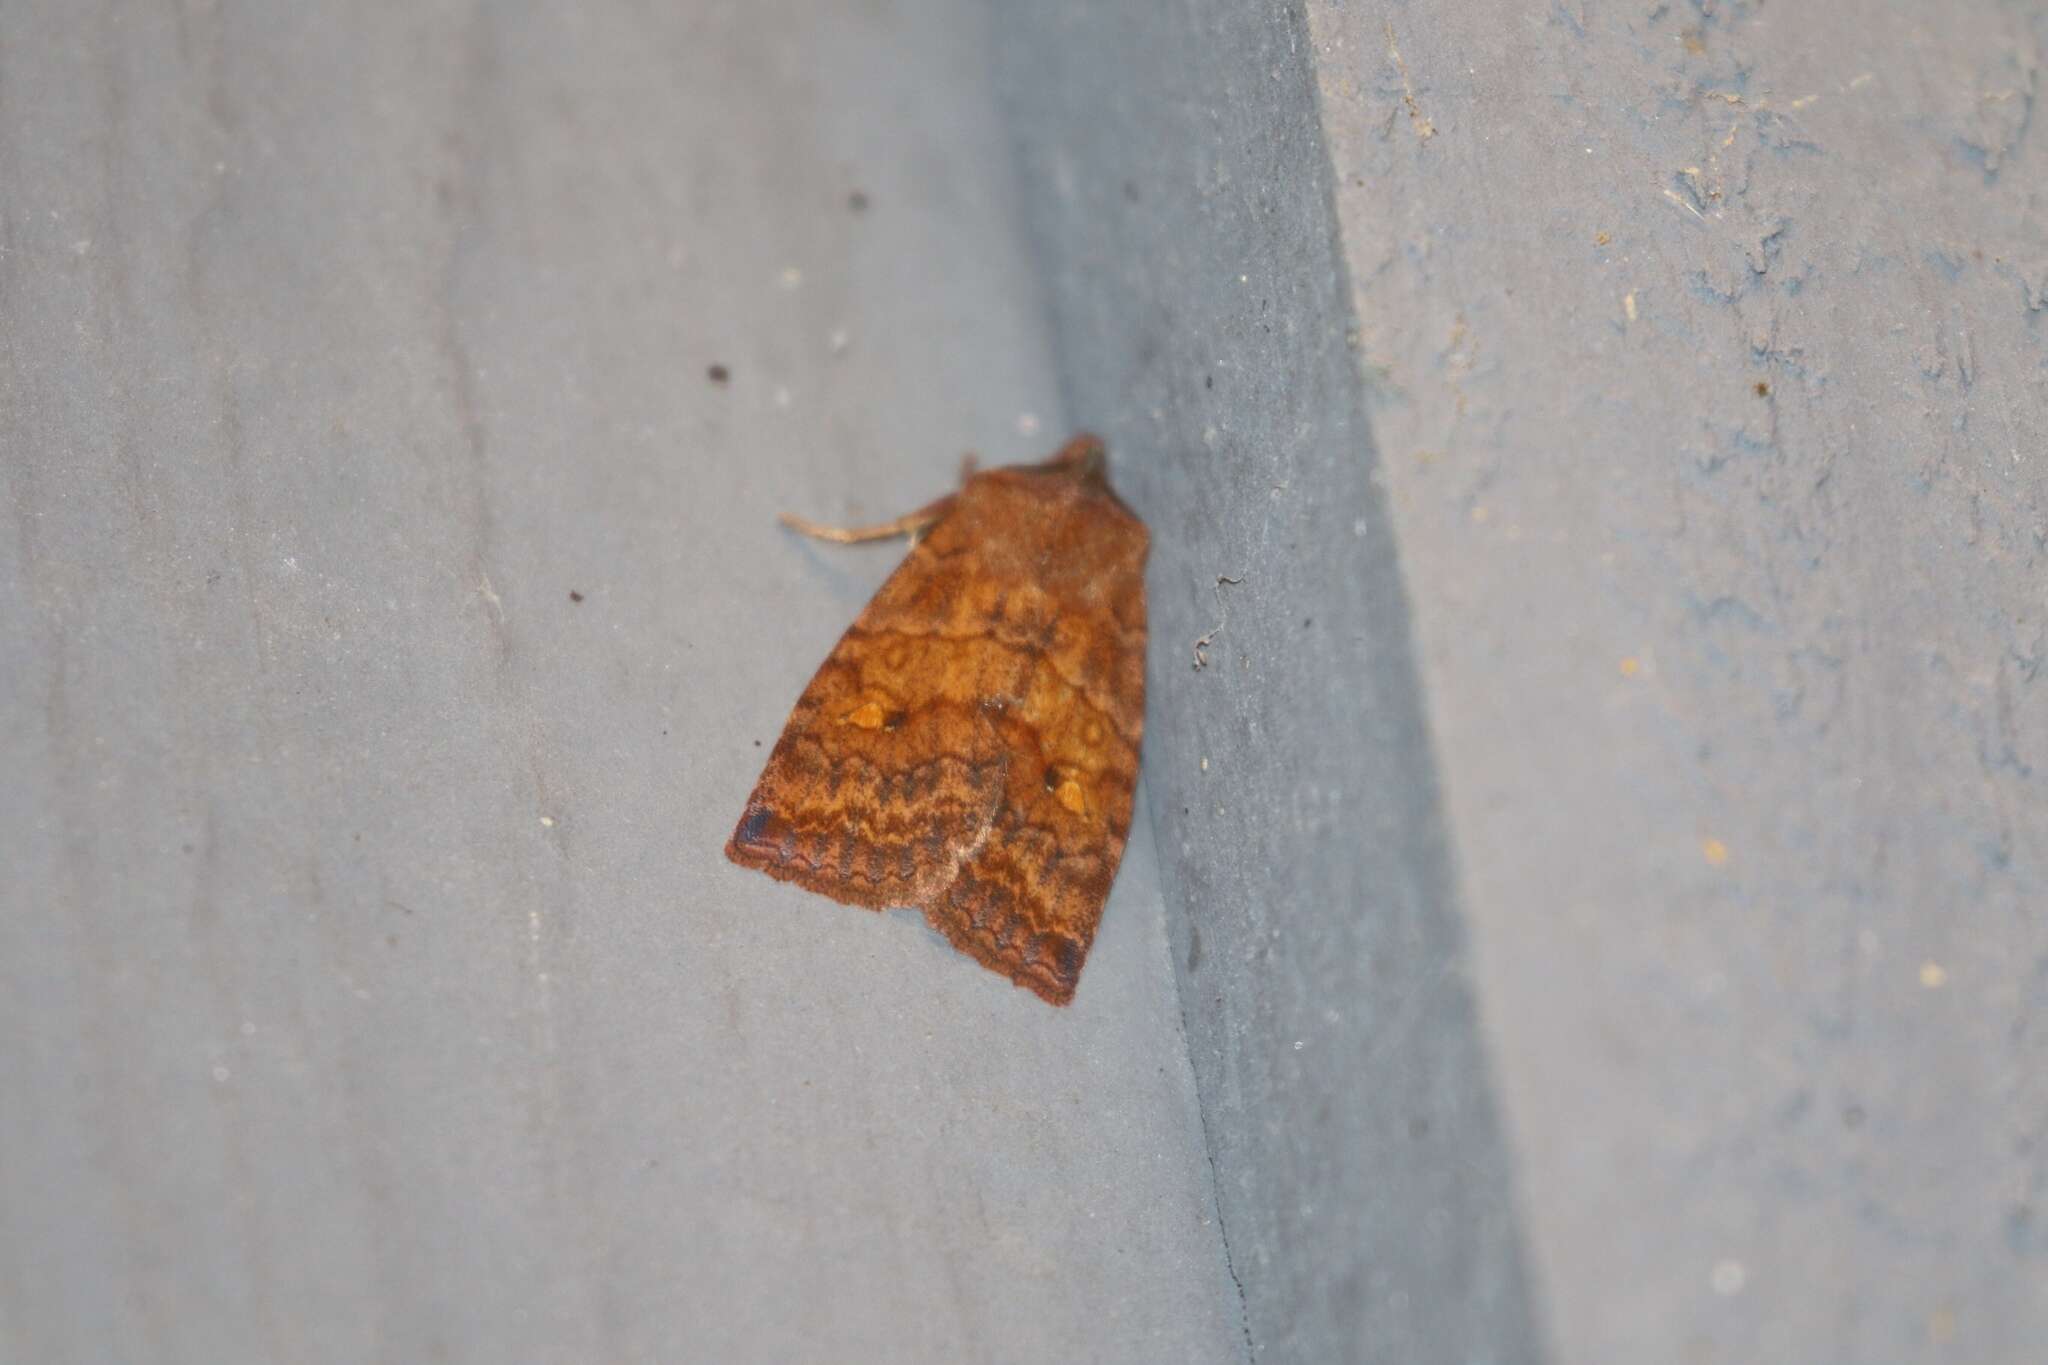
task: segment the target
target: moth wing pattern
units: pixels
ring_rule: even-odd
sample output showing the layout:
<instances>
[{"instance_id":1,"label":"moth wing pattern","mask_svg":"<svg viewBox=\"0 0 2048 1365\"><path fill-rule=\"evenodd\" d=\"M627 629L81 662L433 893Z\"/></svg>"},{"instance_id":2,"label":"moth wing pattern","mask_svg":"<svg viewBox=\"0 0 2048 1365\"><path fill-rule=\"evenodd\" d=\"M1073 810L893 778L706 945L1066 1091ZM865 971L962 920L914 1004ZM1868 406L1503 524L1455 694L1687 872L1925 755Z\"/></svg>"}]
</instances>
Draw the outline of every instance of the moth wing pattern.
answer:
<instances>
[{"instance_id":1,"label":"moth wing pattern","mask_svg":"<svg viewBox=\"0 0 2048 1365\"><path fill-rule=\"evenodd\" d=\"M980 708L947 695L946 677L924 668L933 642L893 627L887 598L900 581L917 578L927 546L920 545L834 647L795 705L726 850L733 860L849 904L875 908L924 905L946 888L964 854L986 836L1000 800L1009 760L993 722Z\"/></svg>"},{"instance_id":2,"label":"moth wing pattern","mask_svg":"<svg viewBox=\"0 0 2048 1365\"><path fill-rule=\"evenodd\" d=\"M1146 532L1102 478L1099 446L1081 437L1048 463L976 473L844 634L799 699L726 849L731 859L852 905L917 907L957 949L1057 1005L1071 1001L1129 833L1143 726Z\"/></svg>"}]
</instances>

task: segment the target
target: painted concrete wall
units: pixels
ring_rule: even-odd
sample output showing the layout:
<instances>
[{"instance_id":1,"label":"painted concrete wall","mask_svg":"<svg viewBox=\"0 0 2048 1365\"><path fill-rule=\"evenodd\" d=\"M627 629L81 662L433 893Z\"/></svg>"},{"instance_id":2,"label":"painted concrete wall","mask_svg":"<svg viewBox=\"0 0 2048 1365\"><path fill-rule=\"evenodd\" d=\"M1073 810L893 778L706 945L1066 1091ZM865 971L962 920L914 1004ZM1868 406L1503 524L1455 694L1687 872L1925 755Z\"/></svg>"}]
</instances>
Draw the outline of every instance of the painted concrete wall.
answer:
<instances>
[{"instance_id":1,"label":"painted concrete wall","mask_svg":"<svg viewBox=\"0 0 2048 1365\"><path fill-rule=\"evenodd\" d=\"M1149 842L1141 829L1075 1006L1060 1013L959 956L913 919L854 912L729 865L720 850L791 701L896 553L808 546L775 526L777 510L858 516L915 507L954 480L963 447L1003 460L1042 455L1065 419L1012 204L978 11L925 3L825 18L812 6L48 6L0 9L0 925L0 1360L46 1362L1240 1359L1244 1340L1220 1246Z\"/></svg>"},{"instance_id":2,"label":"painted concrete wall","mask_svg":"<svg viewBox=\"0 0 2048 1365\"><path fill-rule=\"evenodd\" d=\"M2048 29L2031 6L1711 3L853 4L481 6L28 5L0 9L0 1161L0 1357L40 1360L2031 1360L2048 1332L2048 928L2048 494L2042 472L2048 167L2034 116ZM925 502L972 447L991 462L1038 456L1080 423L1111 438L1116 480L1154 528L1152 693L1141 823L1075 1006L1057 1013L959 958L909 917L861 915L729 867L717 853L789 700L895 557L792 542L772 516L879 517Z\"/></svg>"},{"instance_id":3,"label":"painted concrete wall","mask_svg":"<svg viewBox=\"0 0 2048 1365\"><path fill-rule=\"evenodd\" d=\"M1522 1351L1521 1324L1540 1322L1560 1360L2031 1359L2048 1332L2048 1250L2040 1233L2048 1128L2048 816L2043 335L2048 159L2034 119L2047 28L2034 7L1599 3L1419 5L1312 0L1302 8L1034 6L1011 97L1073 410L1153 459L1144 487L1176 536L1158 591L1161 640L1225 625L1211 670L1179 669L1163 644L1151 782L1188 1019L1229 1244L1262 1356L1495 1359ZM1418 1036L1408 1001L1476 999L1481 1050L1462 1004L1439 1003ZM1430 1119L1418 1149L1397 1141L1406 1114ZM1519 1239L1494 1223L1507 1201L1522 1210Z\"/></svg>"}]
</instances>

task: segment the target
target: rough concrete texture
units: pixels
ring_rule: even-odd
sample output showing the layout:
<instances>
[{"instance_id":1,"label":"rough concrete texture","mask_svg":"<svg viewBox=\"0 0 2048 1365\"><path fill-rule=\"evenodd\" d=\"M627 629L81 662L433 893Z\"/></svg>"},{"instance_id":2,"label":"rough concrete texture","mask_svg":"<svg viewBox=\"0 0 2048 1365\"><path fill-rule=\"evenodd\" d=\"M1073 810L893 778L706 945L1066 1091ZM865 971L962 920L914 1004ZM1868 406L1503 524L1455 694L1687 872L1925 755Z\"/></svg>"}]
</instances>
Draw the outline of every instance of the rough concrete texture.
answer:
<instances>
[{"instance_id":1,"label":"rough concrete texture","mask_svg":"<svg viewBox=\"0 0 2048 1365\"><path fill-rule=\"evenodd\" d=\"M1472 1002L1394 545L1378 488L1329 211L1330 191L1301 14L1222 2L1167 10L1074 2L1005 12L1002 65L1073 411L1124 452L1138 510L1153 522L1153 706L1144 761L1174 924L1188 1031L1229 1251L1256 1357L1279 1360L1522 1361L1539 1357L1501 1138Z\"/></svg>"},{"instance_id":2,"label":"rough concrete texture","mask_svg":"<svg viewBox=\"0 0 2048 1365\"><path fill-rule=\"evenodd\" d=\"M2048 20L2015 3L1129 3L436 4L403 7L24 4L0 9L0 1258L0 1360L1862 1360L2034 1361L2048 1335L2048 609L2047 158L2037 120ZM771 515L882 516L925 501L969 445L993 461L1040 455L1072 418L1103 428L1156 541L1147 809L1074 1008L1056 1013L956 956L909 918L864 916L726 866L717 851L788 701L894 556L793 543Z\"/></svg>"},{"instance_id":3,"label":"rough concrete texture","mask_svg":"<svg viewBox=\"0 0 2048 1365\"><path fill-rule=\"evenodd\" d=\"M1146 764L1186 1014L1227 1244L1256 1357L1273 1360L1525 1361L1540 1358L1540 1336L1522 1268L1507 1154L1483 1057L1393 539L1379 488L1330 207L1331 194L1301 13L1220 1L1170 9L1073 1L1002 12L1001 67L1072 410L1121 451L1135 504L1154 526L1152 681Z\"/></svg>"},{"instance_id":4,"label":"rough concrete texture","mask_svg":"<svg viewBox=\"0 0 2048 1365\"><path fill-rule=\"evenodd\" d=\"M1316 66L1367 373L1489 1027L1560 1359L2036 1361L2048 1330L2048 680L2048 347L2048 147L2035 124L2048 27L2039 6L1702 3L1311 4Z\"/></svg>"},{"instance_id":5,"label":"rough concrete texture","mask_svg":"<svg viewBox=\"0 0 2048 1365\"><path fill-rule=\"evenodd\" d=\"M1230 1250L1261 1356L1474 1359L1515 1353L1515 1327L1541 1318L1559 1360L2033 1360L2048 1337L2048 1032L2048 690L2037 680L2047 644L2048 504L2042 472L2048 156L2034 123L2048 24L2034 7L1598 3L1309 4L1300 12L1198 2L1152 13L1055 3L1023 19L1011 92L1073 410L1163 463L1142 491L1166 530L1155 616L1161 638L1150 773L1193 1048ZM1521 1307L1511 1239L1489 1221L1509 1190L1486 1124L1457 1005L1413 1022L1433 965L1459 980L1465 918L1541 1310ZM1395 569L1405 581L1433 758L1398 736L1405 648ZM1388 1135L1425 1095L1466 1121L1405 1152ZM1380 457L1350 414L1329 355L1348 330ZM1222 623L1210 670L1176 671L1167 640ZM1424 1304L1407 1278L1431 1246L1456 1248L1462 1278L1432 1266ZM1306 218L1308 185L1333 191L1322 236ZM1329 240L1348 266L1349 297L1331 296ZM1315 636L1337 621L1351 656Z\"/></svg>"},{"instance_id":6,"label":"rough concrete texture","mask_svg":"<svg viewBox=\"0 0 2048 1365\"><path fill-rule=\"evenodd\" d=\"M13 5L0 14L0 846L0 1355L11 1361L1237 1360L1244 1338L1221 1249L1149 843L1134 842L1075 1006L1057 1012L955 954L913 919L845 909L726 864L721 846L790 701L895 555L806 545L775 528L778 508L852 517L914 507L952 480L963 446L999 461L1043 454L1062 428L1049 343L1018 235L978 11L934 2L867 6L841 15L791 2L719 6Z\"/></svg>"}]
</instances>

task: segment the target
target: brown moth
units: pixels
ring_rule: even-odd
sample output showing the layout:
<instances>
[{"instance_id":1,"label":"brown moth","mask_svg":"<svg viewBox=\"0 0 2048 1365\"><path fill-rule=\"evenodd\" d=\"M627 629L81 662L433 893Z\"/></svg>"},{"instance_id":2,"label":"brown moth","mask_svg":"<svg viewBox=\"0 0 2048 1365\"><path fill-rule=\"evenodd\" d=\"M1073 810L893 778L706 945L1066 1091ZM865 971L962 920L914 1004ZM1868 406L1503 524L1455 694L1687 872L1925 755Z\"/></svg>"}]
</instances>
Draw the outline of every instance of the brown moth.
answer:
<instances>
[{"instance_id":1,"label":"brown moth","mask_svg":"<svg viewBox=\"0 0 2048 1365\"><path fill-rule=\"evenodd\" d=\"M851 905L916 908L960 951L1058 1006L1071 1000L1129 834L1143 725L1148 531L1108 486L1102 442L1082 434L1045 462L968 474L958 492L886 525L845 531L785 517L799 531L844 543L906 534L922 537L842 637L798 700L725 850L730 859Z\"/></svg>"}]
</instances>

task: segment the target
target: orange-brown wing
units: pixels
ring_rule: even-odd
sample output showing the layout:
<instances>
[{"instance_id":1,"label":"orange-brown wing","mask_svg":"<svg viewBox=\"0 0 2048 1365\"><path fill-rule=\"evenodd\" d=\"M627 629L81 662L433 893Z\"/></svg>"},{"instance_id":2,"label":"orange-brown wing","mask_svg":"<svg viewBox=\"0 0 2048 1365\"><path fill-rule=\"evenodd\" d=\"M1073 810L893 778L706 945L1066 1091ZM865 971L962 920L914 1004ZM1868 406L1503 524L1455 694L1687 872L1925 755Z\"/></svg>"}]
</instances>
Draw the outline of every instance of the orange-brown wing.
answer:
<instances>
[{"instance_id":1,"label":"orange-brown wing","mask_svg":"<svg viewBox=\"0 0 2048 1365\"><path fill-rule=\"evenodd\" d=\"M975 640L954 640L934 631L931 612L960 593L959 566L942 553L946 542L936 535L915 547L829 655L796 704L725 851L732 860L850 904L876 908L926 905L951 883L961 862L986 837L1005 783L1010 758L983 702L987 684L998 686L1015 661Z\"/></svg>"},{"instance_id":2,"label":"orange-brown wing","mask_svg":"<svg viewBox=\"0 0 2048 1365\"><path fill-rule=\"evenodd\" d=\"M1056 1005L1071 1001L1129 835L1143 727L1146 608L1143 574L1147 534L1096 475L1054 476L1040 470L993 472L985 497L962 498L961 529L992 546L982 554L991 576L1004 581L991 630L1014 643L1028 659L1020 689L993 718L1010 763L990 834L967 859L941 897L926 906L927 919L960 950Z\"/></svg>"},{"instance_id":3,"label":"orange-brown wing","mask_svg":"<svg viewBox=\"0 0 2048 1365\"><path fill-rule=\"evenodd\" d=\"M1091 467L1056 460L1044 466L977 474L850 628L799 700L726 850L731 858L845 902L872 907L916 905L957 948L1057 1005L1070 1001L1128 835L1142 728L1146 534Z\"/></svg>"},{"instance_id":4,"label":"orange-brown wing","mask_svg":"<svg viewBox=\"0 0 2048 1365\"><path fill-rule=\"evenodd\" d=\"M1115 707L1100 704L1048 655L1038 659L1026 698L998 725L1011 759L993 828L938 901L927 907L927 917L957 948L1057 1005L1071 1001L1129 835L1142 728L1141 707L1120 726ZM1137 697L1142 697L1143 627L1122 651L1135 661Z\"/></svg>"}]
</instances>

